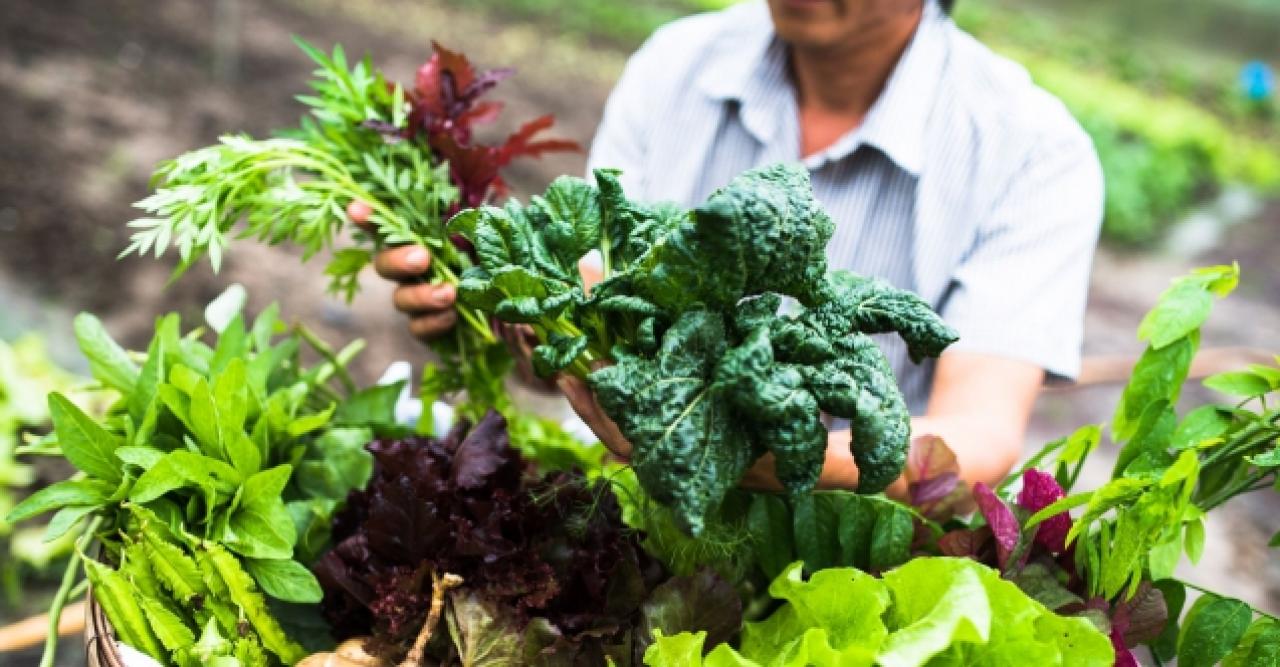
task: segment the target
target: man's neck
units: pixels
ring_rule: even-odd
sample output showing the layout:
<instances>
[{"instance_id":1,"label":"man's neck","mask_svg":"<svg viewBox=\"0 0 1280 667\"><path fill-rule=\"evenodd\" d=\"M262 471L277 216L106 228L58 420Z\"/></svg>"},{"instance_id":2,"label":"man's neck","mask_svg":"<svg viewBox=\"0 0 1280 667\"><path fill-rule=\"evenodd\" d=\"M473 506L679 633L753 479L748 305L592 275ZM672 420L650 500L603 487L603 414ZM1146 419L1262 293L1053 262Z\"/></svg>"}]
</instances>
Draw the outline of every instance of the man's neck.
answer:
<instances>
[{"instance_id":1,"label":"man's neck","mask_svg":"<svg viewBox=\"0 0 1280 667\"><path fill-rule=\"evenodd\" d=\"M881 92L919 25L923 9L918 6L912 10L887 16L864 29L854 38L834 47L814 48L793 45L790 49L790 66L796 89L802 136L802 153L806 156L824 149L844 134L859 126Z\"/></svg>"}]
</instances>

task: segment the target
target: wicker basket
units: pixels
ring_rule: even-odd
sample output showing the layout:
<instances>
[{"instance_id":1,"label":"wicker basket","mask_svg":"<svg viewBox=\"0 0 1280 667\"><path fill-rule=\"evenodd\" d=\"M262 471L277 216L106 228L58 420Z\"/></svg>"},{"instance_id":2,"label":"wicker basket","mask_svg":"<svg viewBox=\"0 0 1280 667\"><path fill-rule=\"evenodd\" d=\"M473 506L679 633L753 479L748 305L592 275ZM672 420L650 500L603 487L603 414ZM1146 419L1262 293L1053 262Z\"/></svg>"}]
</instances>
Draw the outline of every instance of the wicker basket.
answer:
<instances>
[{"instance_id":1,"label":"wicker basket","mask_svg":"<svg viewBox=\"0 0 1280 667\"><path fill-rule=\"evenodd\" d=\"M93 596L91 588L87 595L85 631L85 643L87 667L128 667L119 652L114 639L114 632L101 607Z\"/></svg>"}]
</instances>

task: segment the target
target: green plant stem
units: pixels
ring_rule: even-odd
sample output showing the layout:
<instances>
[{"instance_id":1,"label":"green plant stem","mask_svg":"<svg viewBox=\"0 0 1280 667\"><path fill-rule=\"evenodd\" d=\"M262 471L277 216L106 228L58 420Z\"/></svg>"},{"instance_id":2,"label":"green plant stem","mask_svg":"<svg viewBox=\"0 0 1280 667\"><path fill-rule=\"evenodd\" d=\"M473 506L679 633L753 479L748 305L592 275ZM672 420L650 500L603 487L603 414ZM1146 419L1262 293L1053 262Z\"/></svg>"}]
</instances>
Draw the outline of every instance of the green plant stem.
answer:
<instances>
[{"instance_id":1,"label":"green plant stem","mask_svg":"<svg viewBox=\"0 0 1280 667\"><path fill-rule=\"evenodd\" d=\"M390 227L402 233L411 235L424 246L442 255L445 261L431 263L430 272L437 274L442 281L456 286L459 281L458 275L448 266L448 261L457 259L449 251L447 237L435 238L412 233L412 225L356 182L344 164L324 152L311 148L300 141L283 147L273 146L268 158L263 159L257 154L247 156L241 160L250 164L240 168L233 167L231 174L240 182L223 200L235 201L240 189L252 179L247 178L247 172L266 173L281 169L299 169L311 171L322 179L298 184L302 187L332 192L347 200L359 200L370 206L375 222L379 218L388 221ZM483 319L469 309L459 307L458 311L460 316L477 331L486 342L493 343L497 341Z\"/></svg>"},{"instance_id":2,"label":"green plant stem","mask_svg":"<svg viewBox=\"0 0 1280 667\"><path fill-rule=\"evenodd\" d=\"M58 638L58 629L63 610L74 589L81 559L85 557L83 551L94 534L102 523L102 516L97 516L90 522L81 536L77 541L75 550L70 557L59 587L51 603L49 611L49 627L44 649L39 667L53 667L55 662Z\"/></svg>"},{"instance_id":3,"label":"green plant stem","mask_svg":"<svg viewBox=\"0 0 1280 667\"><path fill-rule=\"evenodd\" d=\"M1202 468L1207 467L1241 450L1260 444L1268 439L1276 437L1275 433L1269 432L1264 434L1260 440L1254 441L1255 436L1260 431L1273 425L1276 420L1280 416L1280 412L1273 411L1264 414L1257 420L1244 427L1241 431L1234 435L1231 441L1218 448L1202 462Z\"/></svg>"},{"instance_id":4,"label":"green plant stem","mask_svg":"<svg viewBox=\"0 0 1280 667\"><path fill-rule=\"evenodd\" d=\"M317 336L305 325L299 323L293 328L310 346L329 362L339 380L349 394L354 394L357 390L357 386L347 370L344 363L340 361L331 347Z\"/></svg>"},{"instance_id":5,"label":"green plant stem","mask_svg":"<svg viewBox=\"0 0 1280 667\"><path fill-rule=\"evenodd\" d=\"M1262 471L1249 476L1236 484L1223 489L1209 498L1197 503L1201 510L1207 512L1221 505L1237 495L1268 486L1269 484L1258 487L1254 487L1258 482L1272 474L1270 471Z\"/></svg>"}]
</instances>

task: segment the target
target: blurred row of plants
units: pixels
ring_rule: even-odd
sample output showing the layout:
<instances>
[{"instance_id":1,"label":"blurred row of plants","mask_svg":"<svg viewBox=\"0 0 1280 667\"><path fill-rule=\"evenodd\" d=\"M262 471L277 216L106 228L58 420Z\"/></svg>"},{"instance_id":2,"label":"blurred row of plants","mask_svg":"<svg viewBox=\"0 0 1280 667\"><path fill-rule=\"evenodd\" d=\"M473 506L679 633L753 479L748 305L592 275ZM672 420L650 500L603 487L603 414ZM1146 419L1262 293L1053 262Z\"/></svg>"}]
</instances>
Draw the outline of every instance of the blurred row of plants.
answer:
<instances>
[{"instance_id":1,"label":"blurred row of plants","mask_svg":"<svg viewBox=\"0 0 1280 667\"><path fill-rule=\"evenodd\" d=\"M1210 197L1229 184L1241 184L1267 193L1280 189L1280 109L1273 99L1249 100L1241 89L1239 78L1242 59L1189 42L1163 45L1149 35L1125 34L1127 22L1101 20L1095 12L1087 23L1056 21L1035 5L963 0L957 4L955 20L994 49L1024 64L1038 83L1062 99L1093 138L1106 175L1107 194L1104 233L1113 242L1134 246L1151 244L1191 206ZM1280 34L1275 23L1262 23L1258 29ZM1149 17L1155 4L1148 2L1143 9Z\"/></svg>"},{"instance_id":2,"label":"blurred row of plants","mask_svg":"<svg viewBox=\"0 0 1280 667\"><path fill-rule=\"evenodd\" d=\"M60 573L60 568L51 566L72 552L74 533L48 543L43 540L44 527L29 525L17 529L2 519L16 503L38 487L41 481L34 466L21 460L18 454L24 435L43 433L49 429L50 418L45 397L52 391L66 392L84 407L94 410L92 396L84 390L85 381L56 366L48 355L43 339L35 334L27 334L9 344L0 338L0 601L11 607L18 606L24 579ZM60 469L54 476L60 480L66 471Z\"/></svg>"},{"instance_id":3,"label":"blurred row of plants","mask_svg":"<svg viewBox=\"0 0 1280 667\"><path fill-rule=\"evenodd\" d=\"M1094 139L1107 179L1104 236L1114 244L1138 247L1158 242L1166 228L1199 202L1207 200L1229 184L1239 184L1264 192L1280 191L1280 107L1272 100L1247 100L1240 90L1238 58L1225 58L1190 45L1170 56L1153 52L1143 40L1120 34L1123 22L1096 21L1087 29L1053 20L1043 9L1024 3L1001 3L997 0L959 0L954 14L958 23L998 51L1023 63L1039 83L1063 100ZM661 24L687 14L723 8L736 0L660 0L644 3L592 0L452 0L452 4L489 11L494 15L543 22L561 32L600 46L632 49Z\"/></svg>"}]
</instances>

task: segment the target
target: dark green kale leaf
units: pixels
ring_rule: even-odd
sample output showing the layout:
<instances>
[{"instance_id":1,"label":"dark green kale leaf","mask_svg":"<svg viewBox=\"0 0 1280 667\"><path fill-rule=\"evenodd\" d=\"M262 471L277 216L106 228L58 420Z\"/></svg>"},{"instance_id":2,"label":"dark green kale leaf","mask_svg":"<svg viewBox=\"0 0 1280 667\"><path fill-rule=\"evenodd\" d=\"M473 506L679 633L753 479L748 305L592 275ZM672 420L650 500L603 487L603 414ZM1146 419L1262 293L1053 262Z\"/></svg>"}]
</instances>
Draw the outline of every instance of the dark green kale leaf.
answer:
<instances>
[{"instance_id":1,"label":"dark green kale leaf","mask_svg":"<svg viewBox=\"0 0 1280 667\"><path fill-rule=\"evenodd\" d=\"M813 196L807 171L799 165L778 165L744 172L692 211L628 201L614 170L596 170L596 186L563 177L527 206L488 207L460 213L449 226L475 244L479 264L464 274L459 293L463 303L507 321L530 324L542 343L534 353L535 370L544 376L563 371L589 378L602 407L632 444L635 471L646 492L670 507L688 529L699 533L708 515L762 454L772 453L779 481L792 496L811 491L820 477L828 442L822 412L851 420L861 493L878 493L901 474L909 435L909 416L886 358L866 334L898 332L914 360L936 356L957 337L921 298L878 281L827 269L826 248L834 226ZM594 247L603 259L604 279L588 291L576 273L576 262ZM792 314L778 314L785 296L801 304ZM616 364L592 371L603 360Z\"/></svg>"},{"instance_id":2,"label":"dark green kale leaf","mask_svg":"<svg viewBox=\"0 0 1280 667\"><path fill-rule=\"evenodd\" d=\"M928 304L916 294L896 288L881 280L865 277L846 271L833 271L828 276L823 302L813 313L815 317L830 318L834 325L848 324L856 331L869 334L896 332L906 344L911 360L919 364L923 359L937 357L945 348L958 339L958 334L943 322Z\"/></svg>"},{"instance_id":3,"label":"dark green kale leaf","mask_svg":"<svg viewBox=\"0 0 1280 667\"><path fill-rule=\"evenodd\" d=\"M632 463L643 486L660 502L670 505L686 520L692 533L701 532L703 516L733 487L760 453L750 441L741 421L736 419L723 391L714 386L716 367L727 348L723 318L709 311L692 311L681 317L667 332L654 359L620 352L616 364L594 372L589 378L601 405L615 420L633 445Z\"/></svg>"}]
</instances>

